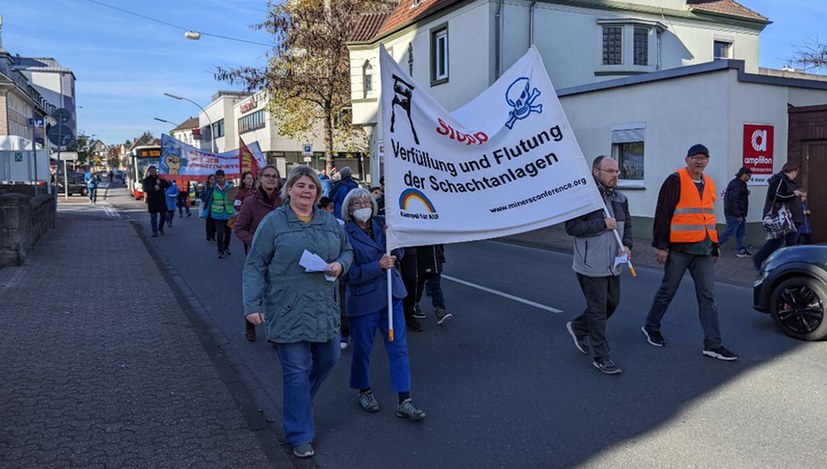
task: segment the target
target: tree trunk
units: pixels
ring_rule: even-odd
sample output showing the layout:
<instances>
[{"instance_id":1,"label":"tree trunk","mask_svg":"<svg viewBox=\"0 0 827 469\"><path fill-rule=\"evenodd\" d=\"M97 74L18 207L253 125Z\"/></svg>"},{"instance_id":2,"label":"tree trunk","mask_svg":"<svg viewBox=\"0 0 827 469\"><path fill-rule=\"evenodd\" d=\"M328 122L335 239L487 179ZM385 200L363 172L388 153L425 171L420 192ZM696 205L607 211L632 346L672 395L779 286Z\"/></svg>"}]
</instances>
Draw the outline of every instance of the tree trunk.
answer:
<instances>
[{"instance_id":1,"label":"tree trunk","mask_svg":"<svg viewBox=\"0 0 827 469\"><path fill-rule=\"evenodd\" d=\"M325 125L325 147L326 145L325 154L325 167L328 173L328 174L334 165L333 130L333 118L330 111L326 112Z\"/></svg>"}]
</instances>

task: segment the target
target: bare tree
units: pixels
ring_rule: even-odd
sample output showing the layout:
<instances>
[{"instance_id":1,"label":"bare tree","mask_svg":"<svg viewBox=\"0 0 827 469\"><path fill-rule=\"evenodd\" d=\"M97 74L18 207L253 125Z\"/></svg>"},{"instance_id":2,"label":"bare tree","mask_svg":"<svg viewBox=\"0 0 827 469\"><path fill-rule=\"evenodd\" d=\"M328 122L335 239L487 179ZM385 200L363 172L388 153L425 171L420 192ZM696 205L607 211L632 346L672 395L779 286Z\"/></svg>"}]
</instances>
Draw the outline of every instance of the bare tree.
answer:
<instances>
[{"instance_id":1,"label":"bare tree","mask_svg":"<svg viewBox=\"0 0 827 469\"><path fill-rule=\"evenodd\" d=\"M219 80L242 85L251 91L265 91L268 98L268 110L278 123L282 135L297 139L307 138L322 128L324 135L326 166L329 170L333 164L333 148L352 150L356 146L364 147L364 132L352 125L349 114L350 102L350 66L347 42L365 14L383 11L396 0L300 0L282 1L268 0L268 15L263 23L253 27L265 30L273 36L274 46L268 56L269 62L265 67L218 68L215 76Z\"/></svg>"},{"instance_id":2,"label":"bare tree","mask_svg":"<svg viewBox=\"0 0 827 469\"><path fill-rule=\"evenodd\" d=\"M807 39L805 43L797 48L795 55L788 61L792 64L800 67L807 71L819 71L827 66L827 43L822 42L817 37L814 39Z\"/></svg>"}]
</instances>

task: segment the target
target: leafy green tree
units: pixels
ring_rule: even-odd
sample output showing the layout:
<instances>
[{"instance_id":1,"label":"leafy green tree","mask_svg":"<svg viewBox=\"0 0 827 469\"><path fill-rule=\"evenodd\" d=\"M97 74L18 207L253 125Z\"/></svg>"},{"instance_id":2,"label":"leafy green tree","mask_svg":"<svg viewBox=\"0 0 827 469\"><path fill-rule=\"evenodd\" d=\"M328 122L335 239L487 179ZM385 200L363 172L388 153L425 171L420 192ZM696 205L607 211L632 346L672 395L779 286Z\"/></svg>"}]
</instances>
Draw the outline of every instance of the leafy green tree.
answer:
<instances>
[{"instance_id":1,"label":"leafy green tree","mask_svg":"<svg viewBox=\"0 0 827 469\"><path fill-rule=\"evenodd\" d=\"M364 148L364 131L353 126L348 113L351 98L349 53L346 45L364 14L384 11L394 1L370 0L299 0L284 1L268 0L268 13L264 22L253 27L265 30L272 35L274 44L267 63L264 67L218 68L215 76L218 80L242 85L251 91L265 91L268 99L267 108L280 126L279 134L296 139L305 139L322 129L324 134L326 166L329 170L333 164L333 148L352 150Z\"/></svg>"}]
</instances>

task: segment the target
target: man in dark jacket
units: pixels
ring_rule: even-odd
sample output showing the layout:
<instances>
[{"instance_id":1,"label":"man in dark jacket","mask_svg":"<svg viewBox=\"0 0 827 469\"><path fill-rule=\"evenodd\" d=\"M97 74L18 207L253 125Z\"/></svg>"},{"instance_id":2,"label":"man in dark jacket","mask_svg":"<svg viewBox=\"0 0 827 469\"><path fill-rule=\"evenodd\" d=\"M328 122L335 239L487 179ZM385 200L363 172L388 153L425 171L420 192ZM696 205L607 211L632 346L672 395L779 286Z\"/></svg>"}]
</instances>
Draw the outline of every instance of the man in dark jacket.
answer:
<instances>
[{"instance_id":1,"label":"man in dark jacket","mask_svg":"<svg viewBox=\"0 0 827 469\"><path fill-rule=\"evenodd\" d=\"M442 325L453 317L451 313L447 311L445 304L444 295L441 286L441 275L445 261L444 245L438 245L416 246L418 275L416 293L416 302L414 318L421 319L425 317L418 303L421 301L423 291L427 290L428 295L431 297L432 305L435 309L434 312L438 325Z\"/></svg>"},{"instance_id":2,"label":"man in dark jacket","mask_svg":"<svg viewBox=\"0 0 827 469\"><path fill-rule=\"evenodd\" d=\"M346 166L339 170L341 177L340 181L334 184L330 196L334 201L334 216L339 219L342 219L342 203L345 197L350 191L359 186L352 178L352 170Z\"/></svg>"},{"instance_id":3,"label":"man in dark jacket","mask_svg":"<svg viewBox=\"0 0 827 469\"><path fill-rule=\"evenodd\" d=\"M620 303L620 275L624 262L616 262L617 256L630 256L632 246L631 219L626 196L616 190L619 173L617 161L610 156L598 156L593 163L592 172L606 206L608 215L602 209L565 222L567 234L573 236L574 246L573 267L587 303L586 310L572 321L566 323L566 327L580 353L592 355L594 366L604 374L618 374L622 371L613 362L609 345L606 339L606 322ZM616 228L623 242L623 246L619 246L613 232Z\"/></svg>"},{"instance_id":4,"label":"man in dark jacket","mask_svg":"<svg viewBox=\"0 0 827 469\"><path fill-rule=\"evenodd\" d=\"M751 169L745 167L741 167L733 180L729 182L724 195L724 212L728 229L719 236L719 249L728 239L731 235L735 234L738 251L736 257L747 257L752 255L746 250L745 239L745 221L748 211L748 197L750 192L747 187L747 183L751 177L752 173Z\"/></svg>"},{"instance_id":5,"label":"man in dark jacket","mask_svg":"<svg viewBox=\"0 0 827 469\"><path fill-rule=\"evenodd\" d=\"M165 218L167 210L165 199L164 191L170 186L169 182L159 178L157 174L157 170L155 166L149 166L147 174L142 183L142 187L150 216L151 220L152 237L157 237L159 234L164 235ZM160 226L157 220L160 213Z\"/></svg>"}]
</instances>

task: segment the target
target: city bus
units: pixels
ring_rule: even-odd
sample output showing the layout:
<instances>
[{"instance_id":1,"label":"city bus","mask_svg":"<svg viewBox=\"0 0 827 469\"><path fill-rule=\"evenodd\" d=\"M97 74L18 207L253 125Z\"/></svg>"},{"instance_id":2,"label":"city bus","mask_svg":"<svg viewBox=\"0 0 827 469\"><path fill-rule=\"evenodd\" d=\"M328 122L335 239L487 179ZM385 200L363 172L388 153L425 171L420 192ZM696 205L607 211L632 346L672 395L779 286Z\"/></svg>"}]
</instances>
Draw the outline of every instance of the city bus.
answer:
<instances>
[{"instance_id":1,"label":"city bus","mask_svg":"<svg viewBox=\"0 0 827 469\"><path fill-rule=\"evenodd\" d=\"M128 167L127 168L127 188L131 196L137 199L143 199L142 181L146 175L147 168L152 165L158 167L160 162L161 148L158 144L148 146L137 146L131 149L127 154Z\"/></svg>"}]
</instances>

